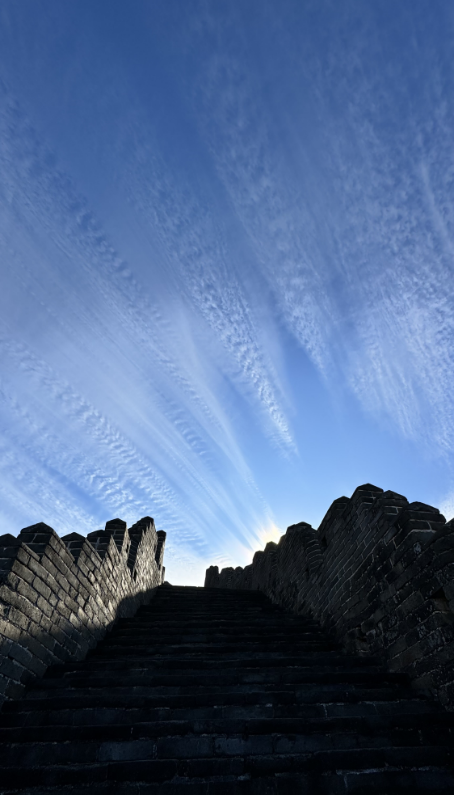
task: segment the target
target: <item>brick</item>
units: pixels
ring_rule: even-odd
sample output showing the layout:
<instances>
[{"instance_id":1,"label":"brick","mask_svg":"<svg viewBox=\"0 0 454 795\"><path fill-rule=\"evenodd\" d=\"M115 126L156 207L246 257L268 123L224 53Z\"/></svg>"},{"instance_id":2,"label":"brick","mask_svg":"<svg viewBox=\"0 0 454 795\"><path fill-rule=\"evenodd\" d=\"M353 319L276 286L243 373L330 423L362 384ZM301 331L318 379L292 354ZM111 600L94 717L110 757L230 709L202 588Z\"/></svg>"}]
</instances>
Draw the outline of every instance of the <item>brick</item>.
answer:
<instances>
[{"instance_id":1,"label":"brick","mask_svg":"<svg viewBox=\"0 0 454 795\"><path fill-rule=\"evenodd\" d=\"M34 576L33 572L26 566L22 564L19 560L16 559L13 564L12 568L12 572L29 584L33 582Z\"/></svg>"},{"instance_id":2,"label":"brick","mask_svg":"<svg viewBox=\"0 0 454 795\"><path fill-rule=\"evenodd\" d=\"M9 651L13 644L13 641L10 639L0 635L0 656L5 657L9 656L8 655Z\"/></svg>"},{"instance_id":3,"label":"brick","mask_svg":"<svg viewBox=\"0 0 454 795\"><path fill-rule=\"evenodd\" d=\"M43 597L39 595L37 602L37 606L40 610L45 615L50 618L53 614L53 610L51 606L47 600Z\"/></svg>"},{"instance_id":4,"label":"brick","mask_svg":"<svg viewBox=\"0 0 454 795\"><path fill-rule=\"evenodd\" d=\"M47 600L49 599L51 593L51 589L45 584L39 576L36 576L33 581L33 588L42 596Z\"/></svg>"},{"instance_id":5,"label":"brick","mask_svg":"<svg viewBox=\"0 0 454 795\"><path fill-rule=\"evenodd\" d=\"M0 643L5 639L16 641L20 636L21 632L19 627L12 623L12 621L7 621L3 619L0 619Z\"/></svg>"},{"instance_id":6,"label":"brick","mask_svg":"<svg viewBox=\"0 0 454 795\"><path fill-rule=\"evenodd\" d=\"M14 660L8 658L0 659L0 674L9 679L15 681L20 682L22 676L24 672L24 668L21 664Z\"/></svg>"}]
</instances>

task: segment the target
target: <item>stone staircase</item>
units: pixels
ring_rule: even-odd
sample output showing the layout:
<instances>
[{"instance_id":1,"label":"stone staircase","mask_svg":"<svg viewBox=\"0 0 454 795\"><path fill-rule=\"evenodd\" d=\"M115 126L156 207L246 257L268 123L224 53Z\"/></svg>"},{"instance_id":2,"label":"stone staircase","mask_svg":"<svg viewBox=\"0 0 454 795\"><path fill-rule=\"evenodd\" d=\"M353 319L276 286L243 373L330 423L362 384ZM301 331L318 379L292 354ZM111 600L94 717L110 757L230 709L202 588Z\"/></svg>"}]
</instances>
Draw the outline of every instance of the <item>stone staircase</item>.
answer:
<instances>
[{"instance_id":1,"label":"stone staircase","mask_svg":"<svg viewBox=\"0 0 454 795\"><path fill-rule=\"evenodd\" d=\"M376 659L349 656L311 620L286 613L256 592L163 585L149 605L141 607L134 618L120 620L109 634L85 660L52 667L19 701L6 703L0 715L0 793L99 795L169 793L181 795L324 793L376 793L381 795L454 792L453 750L454 714L446 712L421 691L412 690L403 674L387 673Z\"/></svg>"}]
</instances>

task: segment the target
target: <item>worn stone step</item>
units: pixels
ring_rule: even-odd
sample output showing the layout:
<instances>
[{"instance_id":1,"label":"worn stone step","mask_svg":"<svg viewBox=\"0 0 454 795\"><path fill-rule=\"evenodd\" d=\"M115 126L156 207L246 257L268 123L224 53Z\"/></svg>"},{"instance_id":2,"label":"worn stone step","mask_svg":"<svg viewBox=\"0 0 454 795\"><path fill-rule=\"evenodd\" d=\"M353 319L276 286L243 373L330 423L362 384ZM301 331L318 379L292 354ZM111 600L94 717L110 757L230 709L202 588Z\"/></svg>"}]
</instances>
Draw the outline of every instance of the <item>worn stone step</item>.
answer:
<instances>
[{"instance_id":1,"label":"worn stone step","mask_svg":"<svg viewBox=\"0 0 454 795\"><path fill-rule=\"evenodd\" d=\"M224 606L216 610L212 608L203 610L193 609L184 612L184 617L188 616L192 624L196 621L209 622L218 621L240 625L249 621L262 623L265 619L273 626L277 626L280 620L287 626L298 626L311 628L319 631L323 631L319 622L307 617L276 610L271 612L261 608L255 608L242 607L237 610L228 609ZM162 625L166 622L178 623L182 621L179 616L183 613L179 610L170 612L154 609L146 612L144 608L140 608L134 619L134 623L141 624L145 623L150 624ZM131 622L124 618L118 618L118 626L128 626Z\"/></svg>"},{"instance_id":2,"label":"worn stone step","mask_svg":"<svg viewBox=\"0 0 454 795\"><path fill-rule=\"evenodd\" d=\"M280 615L274 612L270 614L258 608L250 610L245 608L237 611L214 610L207 611L178 610L167 613L162 613L148 616L144 615L138 615L135 620L138 626L147 626L149 625L162 626L168 623L182 624L186 619L194 624L206 621L206 622L227 621L233 624L244 625L257 623L261 626L267 619L272 625L277 623ZM286 626L290 626L289 622Z\"/></svg>"},{"instance_id":3,"label":"worn stone step","mask_svg":"<svg viewBox=\"0 0 454 795\"><path fill-rule=\"evenodd\" d=\"M217 621L223 624L236 625L241 626L249 622L261 624L266 621L272 626L276 627L282 625L290 627L305 627L319 631L323 631L319 622L303 617L282 612L267 613L262 610L254 611L250 618L247 610L233 612L228 610L224 607L216 617L206 611L201 614L196 611L190 611L188 617L189 622L194 625L201 624L212 624ZM156 610L145 612L141 607L134 618L134 625L158 626L162 627L168 624L181 625L182 621L178 617L179 613L166 615ZM115 626L125 628L131 627L131 620L120 618Z\"/></svg>"},{"instance_id":4,"label":"worn stone step","mask_svg":"<svg viewBox=\"0 0 454 795\"><path fill-rule=\"evenodd\" d=\"M298 658L309 663L313 660L313 668L320 663L346 664L350 662L357 667L380 666L384 669L381 658L377 656L362 656L348 654L336 647L316 649L306 646L304 642L300 643L283 643L271 644L257 642L252 644L242 643L237 645L220 643L206 644L167 644L162 646L150 645L136 645L132 643L121 649L115 646L115 652L111 656L94 652L81 661L74 661L74 664L91 665L97 663L104 664L107 660L127 663L131 653L137 652L140 657L147 656L143 654L144 650L152 648L149 659L192 659L225 661L231 659L257 659L261 658L278 659L289 656ZM70 666L73 662L54 665L49 670L58 670L66 666ZM164 650L159 653L155 652L156 647Z\"/></svg>"},{"instance_id":5,"label":"worn stone step","mask_svg":"<svg viewBox=\"0 0 454 795\"><path fill-rule=\"evenodd\" d=\"M196 719L191 714L184 720L167 719L150 721L149 716L144 720L136 720L128 725L124 723L69 725L54 725L40 726L39 743L102 741L116 741L120 742L173 736L200 735L206 736L225 735L229 736L290 735L300 736L300 741L305 742L304 738L314 734L328 736L334 744L338 733L348 735L342 743L344 747L364 735L368 738L368 746L389 741L396 737L400 746L403 737L406 744L427 744L434 738L447 746L454 735L454 713L435 713L401 715L381 715L305 718L273 717L259 718L247 715L227 718L223 716ZM0 754L0 764L7 759L10 746L19 743L29 744L36 741L36 727L27 726L19 728L0 728L0 742L4 744ZM274 738L273 745L288 741Z\"/></svg>"},{"instance_id":6,"label":"worn stone step","mask_svg":"<svg viewBox=\"0 0 454 795\"><path fill-rule=\"evenodd\" d=\"M114 688L72 688L49 691L34 688L29 690L26 697L19 701L6 703L3 708L3 713L24 709L29 710L42 709L43 704L49 709L68 707L75 708L103 705L141 706L145 704L149 706L181 706L276 703L287 704L344 703L350 703L410 700L428 699L422 692L385 683L362 686L352 683L297 684L262 684L258 687L250 684L238 684L231 687L202 685L190 688L129 686L121 684Z\"/></svg>"},{"instance_id":7,"label":"worn stone step","mask_svg":"<svg viewBox=\"0 0 454 795\"><path fill-rule=\"evenodd\" d=\"M200 633L192 634L183 631L179 633L172 633L165 637L153 633L140 637L136 637L135 641L113 636L98 651L107 650L114 646L121 655L121 648L127 648L131 645L153 648L168 646L170 650L180 645L185 646L192 645L197 649L224 646L234 649L246 646L259 645L266 649L271 650L273 645L272 636L250 632L240 635L233 633L213 632L204 634ZM295 634L279 633L274 639L274 645L287 645L316 651L318 647L329 650L335 650L342 652L340 645L334 640L325 636L307 636ZM91 656L98 652L92 651Z\"/></svg>"},{"instance_id":8,"label":"worn stone step","mask_svg":"<svg viewBox=\"0 0 454 795\"><path fill-rule=\"evenodd\" d=\"M376 686L380 684L407 684L407 677L402 674L382 671L378 672L366 670L351 671L347 670L335 671L309 670L305 668L270 667L268 668L242 668L219 671L204 670L186 672L176 671L169 673L159 671L155 672L145 669L143 673L128 675L128 683L130 687L161 687L178 688L181 692L183 688L200 686L205 688L214 686L219 687L245 685L272 685L282 684L295 685L306 684L314 686L324 684L351 684ZM119 678L115 673L103 672L98 676L94 673L86 674L76 672L65 677L52 678L46 677L35 682L29 695L41 690L50 694L57 689L102 688L115 688L119 683Z\"/></svg>"},{"instance_id":9,"label":"worn stone step","mask_svg":"<svg viewBox=\"0 0 454 795\"><path fill-rule=\"evenodd\" d=\"M293 627L287 624L281 623L271 627L266 620L257 621L230 622L217 620L200 622L198 623L183 619L177 622L164 621L161 625L140 622L133 628L115 624L107 637L130 637L131 633L140 636L153 634L172 635L183 633L192 634L209 634L214 631L221 632L225 634L238 634L243 635L249 632L254 632L258 634L289 634L293 635L308 634L318 638L333 639L332 635L315 627L299 626Z\"/></svg>"},{"instance_id":10,"label":"worn stone step","mask_svg":"<svg viewBox=\"0 0 454 795\"><path fill-rule=\"evenodd\" d=\"M276 771L276 758L294 755L315 755L320 753L338 751L340 755L360 749L366 753L379 750L390 753L394 764L421 765L420 752L430 759L430 763L446 765L454 761L450 732L443 742L440 731L430 727L419 731L414 729L391 730L381 733L332 733L318 732L301 734L277 735L266 733L244 735L240 734L167 734L139 739L100 739L89 741L71 739L58 742L9 743L0 750L0 768L33 769L59 765L92 765L105 762L179 759L255 757L268 757L268 768L265 772Z\"/></svg>"},{"instance_id":11,"label":"worn stone step","mask_svg":"<svg viewBox=\"0 0 454 795\"><path fill-rule=\"evenodd\" d=\"M157 607L161 613L171 612L177 609L193 608L200 611L212 609L224 608L225 610L245 608L250 609L259 609L269 613L282 611L281 607L271 602L265 597L261 599L249 598L229 599L227 602L224 595L197 595L198 598L166 599L160 594L156 594L156 597L147 604L140 607L140 611L144 613L152 611ZM311 620L312 616L302 616Z\"/></svg>"},{"instance_id":12,"label":"worn stone step","mask_svg":"<svg viewBox=\"0 0 454 795\"><path fill-rule=\"evenodd\" d=\"M295 657L274 658L270 660L265 658L218 660L213 661L200 659L192 660L155 660L150 665L147 659L138 657L125 661L117 661L116 666L99 661L95 664L63 671L51 672L35 686L44 687L57 680L61 686L77 686L81 682L89 683L92 687L106 684L106 678L116 681L118 675L125 675L131 683L150 681L150 677L165 674L179 680L183 683L186 676L202 676L209 683L225 673L241 675L255 672L259 675L273 675L276 671L306 674L311 680L313 669L310 663ZM344 664L334 665L320 662L317 667L317 675L325 674L332 675L344 674L353 677L357 674L361 676L364 672L376 676L385 675L381 666Z\"/></svg>"},{"instance_id":13,"label":"worn stone step","mask_svg":"<svg viewBox=\"0 0 454 795\"><path fill-rule=\"evenodd\" d=\"M189 628L187 624L177 629L166 628L158 631L146 629L142 630L114 631L106 637L105 642L107 646L114 641L118 646L121 642L127 643L133 638L138 640L154 638L158 637L172 643L172 638L178 638L182 636L193 638L210 638L211 636L232 637L239 642L244 639L252 636L258 640L270 640L270 638L332 641L333 639L321 632L309 631L299 631L289 630L282 627L271 633L269 627L256 627L255 625L242 628L220 626L218 623L204 629L200 627Z\"/></svg>"},{"instance_id":14,"label":"worn stone step","mask_svg":"<svg viewBox=\"0 0 454 795\"><path fill-rule=\"evenodd\" d=\"M121 653L122 649L128 649L131 644L138 648L152 648L168 646L171 648L177 645L186 645L203 646L216 648L221 645L229 647L241 647L245 645L260 644L266 649L273 645L288 644L292 646L312 648L325 647L340 650L339 645L328 638L314 635L302 636L283 633L276 633L276 637L251 632L239 637L236 633L230 633L215 632L203 634L202 633L192 634L188 632L175 633L164 638L153 634L132 640L115 637L106 638L106 642L102 644L102 648L92 651L92 655L114 647Z\"/></svg>"},{"instance_id":15,"label":"worn stone step","mask_svg":"<svg viewBox=\"0 0 454 795\"><path fill-rule=\"evenodd\" d=\"M278 639L290 639L294 641L300 639L312 640L335 643L341 648L334 637L322 632L317 633L313 630L296 630L282 626L272 631L267 626L247 625L240 627L222 625L217 622L211 626L201 627L192 627L185 622L180 627L149 628L138 628L133 631L120 630L115 628L105 637L105 642L108 643L114 640L118 643L123 641L127 642L133 638L139 643L151 639L159 639L163 642L172 642L173 638L180 638L181 636L210 638L213 634L225 637L231 637L241 642L251 636L259 640L267 640L274 637Z\"/></svg>"},{"instance_id":16,"label":"worn stone step","mask_svg":"<svg viewBox=\"0 0 454 795\"><path fill-rule=\"evenodd\" d=\"M193 625L197 622L207 623L220 622L239 626L249 622L262 624L266 619L272 626L278 626L281 621L285 626L302 627L323 631L319 622L308 618L287 613L274 611L270 613L263 610L254 610L250 614L247 609L235 611L224 609L214 612L212 611L189 611L184 614ZM167 614L156 610L145 613L141 608L134 618L134 624L163 626L167 623L181 624L181 611ZM116 626L123 627L130 626L131 622L127 619L120 618Z\"/></svg>"},{"instance_id":17,"label":"worn stone step","mask_svg":"<svg viewBox=\"0 0 454 795\"><path fill-rule=\"evenodd\" d=\"M189 779L183 776L170 781L157 783L143 782L123 782L108 780L109 770L105 781L86 785L80 784L28 787L20 790L25 795L304 795L386 795L390 793L402 795L451 795L454 789L454 773L442 768L403 770L386 768L364 771L342 772L342 776L328 771L321 775L288 772L278 775L254 777L246 775L240 778L234 774L219 776L207 776ZM1 789L1 795L16 795L17 789Z\"/></svg>"},{"instance_id":18,"label":"worn stone step","mask_svg":"<svg viewBox=\"0 0 454 795\"><path fill-rule=\"evenodd\" d=\"M140 623L133 627L124 627L115 625L105 639L118 636L128 638L133 635L140 637L152 634L161 634L166 636L178 635L182 632L189 634L210 634L214 631L224 634L237 634L243 636L252 631L258 635L268 634L272 637L275 633L281 635L309 635L314 637L333 640L332 635L312 627L300 626L294 627L281 623L272 628L267 621L259 622L235 622L207 621L199 624L188 621L174 622L165 621L162 626Z\"/></svg>"},{"instance_id":19,"label":"worn stone step","mask_svg":"<svg viewBox=\"0 0 454 795\"><path fill-rule=\"evenodd\" d=\"M286 657L299 658L304 662L310 655L314 655L314 667L323 655L331 653L336 654L340 657L338 649L324 646L310 647L304 644L280 644L276 643L274 648L261 644L247 644L237 647L232 644L228 645L220 644L210 646L208 645L181 644L177 646L158 646L136 647L132 645L123 650L116 647L107 647L104 654L94 654L87 657L85 661L88 667L92 664L108 664L115 661L121 661L126 664L133 659L147 660L173 659L209 661L218 661L220 665L229 660L264 659L268 654L271 662L275 659L282 659ZM356 667L368 667L368 663L362 663L363 658L358 657ZM383 667L379 662L375 661L369 665Z\"/></svg>"},{"instance_id":20,"label":"worn stone step","mask_svg":"<svg viewBox=\"0 0 454 795\"><path fill-rule=\"evenodd\" d=\"M282 612L281 608L266 602L250 602L246 600L234 602L226 605L223 599L217 599L211 598L207 601L195 600L170 600L166 602L162 600L154 600L150 605L141 607L138 615L142 616L147 614L159 612L160 615L167 615L190 612L194 614L203 614L224 613L224 617L226 612L241 615L242 612L248 613L274 615Z\"/></svg>"},{"instance_id":21,"label":"worn stone step","mask_svg":"<svg viewBox=\"0 0 454 795\"><path fill-rule=\"evenodd\" d=\"M346 705L359 706L365 704L373 705L377 710L386 709L388 704L396 704L396 708L404 708L400 705L432 704L428 697L419 691L394 687L362 688L353 685L297 686L280 685L279 688L266 686L259 689L248 686L238 686L229 690L218 688L198 688L181 692L177 688L175 693L161 688L135 688L119 687L105 691L97 689L63 691L63 695L54 695L39 691L30 691L27 697L19 701L6 702L0 716L15 714L68 709L76 711L97 707L126 709L133 708L176 708L213 707L259 705L269 704L284 707L288 709L302 706L325 705L334 711L337 707L342 708Z\"/></svg>"},{"instance_id":22,"label":"worn stone step","mask_svg":"<svg viewBox=\"0 0 454 795\"><path fill-rule=\"evenodd\" d=\"M155 593L155 598L164 601L172 600L177 601L182 598L186 601L196 598L199 602L210 598L218 598L222 597L226 602L232 602L239 601L243 599L250 602L257 601L268 601L267 597L259 590L252 591L247 589L209 588L194 586L172 586L166 592L167 585L164 583L164 587Z\"/></svg>"},{"instance_id":23,"label":"worn stone step","mask_svg":"<svg viewBox=\"0 0 454 795\"><path fill-rule=\"evenodd\" d=\"M316 634L317 636L330 637L330 635L319 627L300 624L294 624L277 620L270 621L266 616L259 619L248 619L244 617L240 620L214 618L193 620L192 616L189 615L178 620L163 619L162 621L137 620L134 627L119 623L115 624L112 630L112 635L122 633L126 635L131 634L132 631L141 633L150 632L168 633L185 631L198 632L210 632L217 629L241 632L253 631L274 633L282 631L292 633L307 632Z\"/></svg>"},{"instance_id":24,"label":"worn stone step","mask_svg":"<svg viewBox=\"0 0 454 795\"><path fill-rule=\"evenodd\" d=\"M163 642L168 642L172 643L174 638L178 639L183 636L192 638L194 637L209 638L214 635L236 639L239 644L251 636L259 641L268 640L272 638L295 641L302 640L337 643L336 639L324 633L317 633L313 631L297 631L282 627L271 632L269 627L258 627L251 625L240 629L233 627L228 627L215 624L211 627L203 628L191 627L186 624L178 628L167 628L162 630L146 629L130 632L114 630L104 638L107 644L114 641L118 644L122 642L129 642L133 637L139 644L145 641L159 639ZM336 644L341 648L340 644Z\"/></svg>"},{"instance_id":25,"label":"worn stone step","mask_svg":"<svg viewBox=\"0 0 454 795\"><path fill-rule=\"evenodd\" d=\"M294 650L293 653L299 654L314 655L314 660L318 659L316 654L327 654L340 657L350 656L338 644L322 639L312 640L284 635L276 638L274 642L265 636L254 637L249 634L243 637L225 636L212 633L211 642L209 636L196 640L181 634L164 639L156 636L147 636L135 640L131 639L129 643L124 640L109 639L109 643L102 644L102 648L94 648L85 659L90 660L98 658L103 658L111 654L117 659L128 655L131 648L141 652L150 650L150 654L170 657L179 654L201 655L209 652L212 656L248 652L269 654L277 651ZM369 659L369 656L354 655L357 660ZM378 656L374 656L375 660L382 659Z\"/></svg>"},{"instance_id":26,"label":"worn stone step","mask_svg":"<svg viewBox=\"0 0 454 795\"><path fill-rule=\"evenodd\" d=\"M343 655L336 652L329 652L305 654L290 656L284 651L271 652L267 651L253 653L249 652L228 652L221 656L217 655L207 658L201 654L189 653L176 656L154 656L144 661L142 656L120 659L116 658L108 659L92 657L80 662L72 662L65 665L52 666L46 673L46 679L62 677L74 672L96 672L100 670L121 671L130 671L136 668L158 668L177 669L198 667L202 669L218 668L222 665L245 667L293 666L334 670L362 670L367 669L377 671L384 671L378 658L361 658L350 655Z\"/></svg>"},{"instance_id":27,"label":"worn stone step","mask_svg":"<svg viewBox=\"0 0 454 795\"><path fill-rule=\"evenodd\" d=\"M1 763L0 794L14 788L16 792L86 792L132 793L170 792L192 795L250 792L259 795L298 793L374 792L391 795L393 782L416 795L418 785L434 795L452 784L454 718L420 691L409 689L407 677L382 671L380 660L343 654L337 642L312 620L287 614L258 593L162 586L147 607L142 607L134 619L120 620L102 643L84 661L55 667L18 702L6 704L0 716Z\"/></svg>"},{"instance_id":28,"label":"worn stone step","mask_svg":"<svg viewBox=\"0 0 454 795\"><path fill-rule=\"evenodd\" d=\"M147 648L156 653L156 649L169 649L168 655L180 647L193 647L198 651L211 649L215 651L224 648L232 650L248 647L258 647L267 650L271 650L273 646L297 648L315 652L319 650L336 651L340 653L341 649L338 644L326 638L308 639L283 635L275 638L274 645L271 638L249 634L243 638L220 634L192 636L183 633L165 638L153 635L137 643L118 643L115 638L90 653L91 656L108 654L110 649L115 648L120 655L131 646Z\"/></svg>"},{"instance_id":29,"label":"worn stone step","mask_svg":"<svg viewBox=\"0 0 454 795\"><path fill-rule=\"evenodd\" d=\"M165 603L155 601L146 607L142 607L138 613L138 617L149 616L153 615L157 617L167 616L168 617L183 614L199 615L202 616L219 615L225 618L231 616L235 616L241 618L242 615L260 615L274 617L283 613L281 608L265 602L261 603L250 603L246 601L226 605L223 600L217 600L211 599L204 603L199 600L191 601L184 600ZM293 614L286 614L293 618ZM308 620L308 617L303 617L304 620Z\"/></svg>"},{"instance_id":30,"label":"worn stone step","mask_svg":"<svg viewBox=\"0 0 454 795\"><path fill-rule=\"evenodd\" d=\"M311 650L323 649L341 652L339 645L326 637L295 635L280 633L274 639L264 634L246 633L242 635L217 632L193 635L186 632L180 632L163 637L155 634L150 634L129 639L115 636L106 640L101 649L97 649L90 652L90 657L103 653L108 653L113 647L120 655L132 646L137 649L152 649L168 647L170 649L180 646L193 646L196 650L213 648L215 650L221 647L225 647L230 650L240 649L247 647L257 646L267 651L273 651L273 646L284 647L291 647Z\"/></svg>"},{"instance_id":31,"label":"worn stone step","mask_svg":"<svg viewBox=\"0 0 454 795\"><path fill-rule=\"evenodd\" d=\"M65 784L128 781L163 782L182 777L187 779L222 775L251 776L281 775L290 772L323 774L328 771L383 770L388 766L395 769L407 767L411 770L431 767L452 770L452 748L430 746L404 746L393 748L385 745L374 748L364 746L352 749L319 749L309 752L279 753L260 750L272 746L264 736L246 738L218 738L215 747L211 738L196 738L192 746L189 738L182 738L178 744L175 738L162 738L156 744L152 741L125 743L71 743L52 746L51 764L41 764L43 748L36 744L27 753L23 746L17 746L18 763L0 766L0 779L4 788L44 785L56 786ZM205 748L210 751L207 757L198 753ZM161 757L152 756L158 748ZM246 749L244 754L234 753L240 749ZM10 762L16 755L11 751ZM78 764L70 759L77 758ZM19 759L21 753L25 761Z\"/></svg>"},{"instance_id":32,"label":"worn stone step","mask_svg":"<svg viewBox=\"0 0 454 795\"><path fill-rule=\"evenodd\" d=\"M320 719L332 717L355 717L383 715L387 716L446 715L445 711L436 703L426 700L412 700L350 703L346 702L326 702L315 704L292 705L279 703L218 705L179 707L148 707L126 708L122 706L114 707L84 707L80 709L49 709L45 703L46 709L3 713L1 724L4 728L52 726L132 725L148 721L181 720L219 720L288 718L311 719Z\"/></svg>"},{"instance_id":33,"label":"worn stone step","mask_svg":"<svg viewBox=\"0 0 454 795\"><path fill-rule=\"evenodd\" d=\"M266 597L263 599L231 599L226 602L225 596L198 594L196 598L165 598L160 594L156 594L155 598L147 605L141 606L140 611L144 613L158 609L162 613L172 612L181 609L194 609L201 612L205 610L215 609L238 610L243 607L249 610L262 610L271 613L274 611L283 611L280 607L268 601Z\"/></svg>"},{"instance_id":34,"label":"worn stone step","mask_svg":"<svg viewBox=\"0 0 454 795\"><path fill-rule=\"evenodd\" d=\"M232 591L223 593L218 589L203 589L205 593L199 593L193 598L188 594L184 594L184 598L177 598L175 594L172 598L166 598L161 591L155 593L155 597L139 609L144 610L153 609L153 604L159 604L163 605L189 603L195 603L199 605L211 604L218 601L222 602L227 608L235 604L260 605L270 610L276 609L283 610L280 606L270 601L262 592L250 590L241 594L237 591Z\"/></svg>"}]
</instances>

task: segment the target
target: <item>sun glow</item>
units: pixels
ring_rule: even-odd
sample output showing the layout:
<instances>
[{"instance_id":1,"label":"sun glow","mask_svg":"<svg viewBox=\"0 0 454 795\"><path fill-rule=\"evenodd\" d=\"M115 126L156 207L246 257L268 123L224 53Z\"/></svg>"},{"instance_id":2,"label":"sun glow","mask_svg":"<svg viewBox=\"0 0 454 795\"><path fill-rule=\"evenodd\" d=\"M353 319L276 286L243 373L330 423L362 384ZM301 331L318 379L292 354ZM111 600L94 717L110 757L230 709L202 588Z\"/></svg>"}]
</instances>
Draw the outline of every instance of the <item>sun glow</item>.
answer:
<instances>
[{"instance_id":1,"label":"sun glow","mask_svg":"<svg viewBox=\"0 0 454 795\"><path fill-rule=\"evenodd\" d=\"M267 525L260 527L256 533L258 539L263 548L270 542L278 543L283 533L277 526L274 522L267 523Z\"/></svg>"}]
</instances>

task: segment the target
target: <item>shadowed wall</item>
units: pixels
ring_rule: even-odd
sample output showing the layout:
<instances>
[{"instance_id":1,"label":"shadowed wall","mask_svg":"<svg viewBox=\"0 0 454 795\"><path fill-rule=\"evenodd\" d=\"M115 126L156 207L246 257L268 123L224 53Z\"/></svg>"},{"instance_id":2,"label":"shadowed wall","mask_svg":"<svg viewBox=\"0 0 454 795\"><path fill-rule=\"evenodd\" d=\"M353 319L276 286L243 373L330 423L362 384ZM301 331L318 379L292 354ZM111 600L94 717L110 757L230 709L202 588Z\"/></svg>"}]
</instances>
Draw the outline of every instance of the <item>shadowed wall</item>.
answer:
<instances>
[{"instance_id":1,"label":"shadowed wall","mask_svg":"<svg viewBox=\"0 0 454 795\"><path fill-rule=\"evenodd\" d=\"M290 526L277 544L269 542L264 551L255 552L252 564L243 568L207 569L205 586L261 590L275 602L293 611L313 616L340 639L348 651L383 655L390 670L408 672L415 687L431 688L445 706L454 710L454 519L447 523L436 508L417 502L410 503L402 495L367 484L357 488L351 498L341 497L331 505L318 530L303 522Z\"/></svg>"},{"instance_id":2,"label":"shadowed wall","mask_svg":"<svg viewBox=\"0 0 454 795\"><path fill-rule=\"evenodd\" d=\"M166 533L156 530L152 518L146 516L128 530L125 521L115 519L107 523L105 529L92 532L86 537L74 532L61 538L46 524L40 523L23 529L17 538L9 534L0 536L0 707L5 700L18 697L34 677L43 675L49 665L71 659L80 660L104 635L117 618L133 615L139 606L151 598L153 591L164 579L163 559Z\"/></svg>"}]
</instances>

